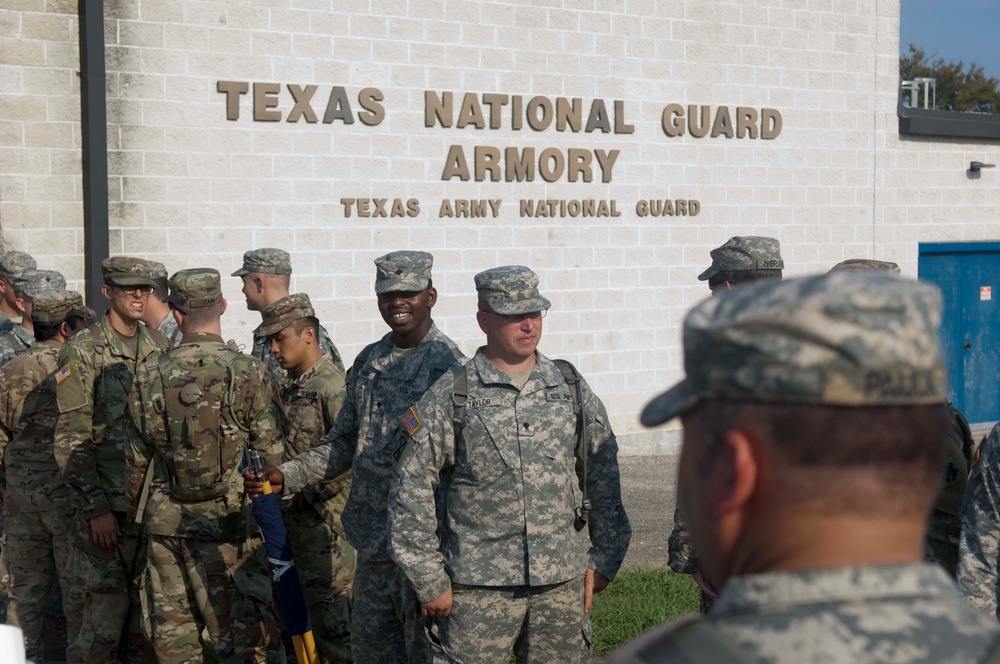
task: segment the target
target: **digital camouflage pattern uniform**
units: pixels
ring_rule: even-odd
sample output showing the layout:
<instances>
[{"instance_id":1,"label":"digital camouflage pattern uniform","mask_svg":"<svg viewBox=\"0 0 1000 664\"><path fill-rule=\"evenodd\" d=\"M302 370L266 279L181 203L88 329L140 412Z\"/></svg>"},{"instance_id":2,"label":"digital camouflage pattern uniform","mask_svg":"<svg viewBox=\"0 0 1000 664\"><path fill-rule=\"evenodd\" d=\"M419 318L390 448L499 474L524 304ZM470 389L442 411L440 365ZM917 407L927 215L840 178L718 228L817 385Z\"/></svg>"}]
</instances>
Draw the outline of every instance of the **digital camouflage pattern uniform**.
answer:
<instances>
[{"instance_id":1,"label":"digital camouflage pattern uniform","mask_svg":"<svg viewBox=\"0 0 1000 664\"><path fill-rule=\"evenodd\" d=\"M182 335L177 325L172 312L168 311L164 317L157 323L156 330L166 338L170 343L170 347L176 347L181 341ZM157 285L157 289L150 297L157 297L158 292L161 294L166 287L168 276L165 266L161 263L156 261L149 261L152 266L151 277Z\"/></svg>"},{"instance_id":2,"label":"digital camouflage pattern uniform","mask_svg":"<svg viewBox=\"0 0 1000 664\"><path fill-rule=\"evenodd\" d=\"M590 621L584 610L584 575L588 567L613 580L628 548L632 531L621 501L616 441L603 404L581 378L588 471L583 477L573 393L560 369L539 352L527 382L520 387L487 359L484 346L465 366L469 393L459 436L456 440L453 372L445 375L406 413L390 506L392 556L411 580L421 602L433 601L452 587L453 601L450 617L435 619L434 661L508 663L512 649L522 662L591 662L592 656ZM508 266L481 272L475 279L480 300L496 313L512 315L548 309L549 302L538 294L538 276L526 267ZM574 527L584 481L592 504L586 529ZM434 499L441 486L441 506ZM438 509L448 516L439 523Z\"/></svg>"},{"instance_id":3,"label":"digital camouflage pattern uniform","mask_svg":"<svg viewBox=\"0 0 1000 664\"><path fill-rule=\"evenodd\" d=\"M271 275L292 275L291 257L285 250L274 248L262 248L245 252L242 267L230 275L238 278L251 273ZM265 364L276 384L280 385L286 379L286 373L270 352L270 343L263 331L263 323L253 331L253 347L250 354ZM320 347L323 353L329 356L337 368L344 372L344 365L341 355L324 327L320 324Z\"/></svg>"},{"instance_id":4,"label":"digital camouflage pattern uniform","mask_svg":"<svg viewBox=\"0 0 1000 664\"><path fill-rule=\"evenodd\" d=\"M339 477L301 492L306 504L299 508L294 507L290 496L286 494L281 504L299 575L309 608L318 653L323 664L352 662L350 645L351 593L355 564L355 551L345 539L341 516L349 495L352 471L347 471ZM288 375L281 389L281 399L285 418L284 460L292 459L316 445L325 433L332 428L345 396L345 375L326 354L299 376ZM316 315L306 294L294 294L273 303L265 312L262 327L265 336L276 334L295 321Z\"/></svg>"},{"instance_id":5,"label":"digital camouflage pattern uniform","mask_svg":"<svg viewBox=\"0 0 1000 664\"><path fill-rule=\"evenodd\" d=\"M54 427L57 415L54 378L61 339L41 341L0 369L0 484L4 494L4 509L8 539L4 553L10 576L10 603L7 621L22 629L27 657L42 658L42 626L50 593L56 580L61 588L68 631L72 638L79 630L80 609L70 591L71 578L69 564L74 528L74 518L70 492L62 480L53 452ZM94 317L94 312L83 306L82 297L76 292L49 290L34 294L32 317L34 323L62 323L70 314Z\"/></svg>"},{"instance_id":6,"label":"digital camouflage pattern uniform","mask_svg":"<svg viewBox=\"0 0 1000 664\"><path fill-rule=\"evenodd\" d=\"M221 662L268 662L268 650L281 650L278 619L274 610L271 586L259 538L250 539L249 504L243 492L239 464L246 441L272 464L281 458L280 414L265 370L257 361L228 347L217 334L188 332L180 346L141 362L136 372L135 398L131 400L128 445L128 501L149 540L145 571L141 580L144 622L159 663L203 663L202 631L206 632ZM211 268L182 270L170 277L170 302L186 311L222 302L219 273Z\"/></svg>"},{"instance_id":7,"label":"digital camouflage pattern uniform","mask_svg":"<svg viewBox=\"0 0 1000 664\"><path fill-rule=\"evenodd\" d=\"M163 351L169 343L158 333L139 322L135 352L127 346L112 326L109 313L65 343L60 351L56 379L56 395L59 412L55 433L55 455L73 497L77 518L73 557L74 591L85 595L79 638L68 646L67 657L70 662L111 662L118 654L138 662L152 656L139 622L139 596L132 583L140 570L132 568L141 545L138 527L126 521L125 482L126 413L132 390L135 368L142 359ZM105 283L126 286L152 286L148 260L116 256L101 263ZM121 534L114 549L106 549L93 541L89 520L110 511L118 521ZM127 637L122 654L119 649L124 628Z\"/></svg>"},{"instance_id":8,"label":"digital camouflage pattern uniform","mask_svg":"<svg viewBox=\"0 0 1000 664\"><path fill-rule=\"evenodd\" d=\"M424 663L429 658L424 623L414 599L413 587L390 557L387 506L394 459L390 445L398 438L401 416L439 377L465 358L454 342L433 325L417 346L401 354L395 347L391 333L361 351L347 376L345 401L333 427L317 446L280 466L289 494L334 478L353 468L352 488L342 518L347 539L359 554L353 590L352 626L352 652L356 662L379 664L390 662ZM428 252L396 251L376 259L376 292L421 291L429 286L433 258Z\"/></svg>"},{"instance_id":9,"label":"digital camouflage pattern uniform","mask_svg":"<svg viewBox=\"0 0 1000 664\"><path fill-rule=\"evenodd\" d=\"M64 290L66 285L65 280L61 274L55 271L47 270L24 270L11 278L16 296L20 298L30 298L39 292L49 289ZM6 364L19 354L23 353L34 344L34 334L22 325L18 325L10 330L7 334L0 336L0 366Z\"/></svg>"},{"instance_id":10,"label":"digital camouflage pattern uniform","mask_svg":"<svg viewBox=\"0 0 1000 664\"><path fill-rule=\"evenodd\" d=\"M704 399L777 404L811 404L840 407L945 406L947 379L937 332L941 318L941 294L935 286L870 271L863 274L843 273L746 285L697 305L684 320L685 379L647 405L640 418L645 426L656 426L689 411ZM986 652L997 647L1000 628L989 614L977 611L963 602L944 570L925 562L785 571L767 571L728 578L696 641L690 637L690 618L660 626L624 647L607 660L611 664L669 661L687 662L758 661L782 664L982 662ZM721 660L697 656L710 646L735 648L737 655Z\"/></svg>"},{"instance_id":11,"label":"digital camouflage pattern uniform","mask_svg":"<svg viewBox=\"0 0 1000 664\"><path fill-rule=\"evenodd\" d=\"M966 600L985 614L1000 620L1000 572L998 568L1000 564L1000 423L990 431L980 447L979 458L970 474L961 507L960 543L957 582Z\"/></svg>"}]
</instances>

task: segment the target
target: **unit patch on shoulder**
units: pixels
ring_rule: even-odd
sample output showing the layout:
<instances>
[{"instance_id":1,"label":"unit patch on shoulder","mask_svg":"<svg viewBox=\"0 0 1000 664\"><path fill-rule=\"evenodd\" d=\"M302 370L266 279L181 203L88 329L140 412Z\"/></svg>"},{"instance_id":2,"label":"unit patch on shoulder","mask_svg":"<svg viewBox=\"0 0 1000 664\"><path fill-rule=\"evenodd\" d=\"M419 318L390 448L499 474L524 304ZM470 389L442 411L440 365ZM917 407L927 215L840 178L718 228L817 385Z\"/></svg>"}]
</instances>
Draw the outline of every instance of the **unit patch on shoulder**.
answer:
<instances>
[{"instance_id":1,"label":"unit patch on shoulder","mask_svg":"<svg viewBox=\"0 0 1000 664\"><path fill-rule=\"evenodd\" d=\"M71 374L70 366L68 364L62 368L55 373L55 378L57 386L58 385L65 381Z\"/></svg>"},{"instance_id":2,"label":"unit patch on shoulder","mask_svg":"<svg viewBox=\"0 0 1000 664\"><path fill-rule=\"evenodd\" d=\"M419 430L422 425L413 407L410 407L403 416L402 421L404 427L410 437L411 437Z\"/></svg>"}]
</instances>

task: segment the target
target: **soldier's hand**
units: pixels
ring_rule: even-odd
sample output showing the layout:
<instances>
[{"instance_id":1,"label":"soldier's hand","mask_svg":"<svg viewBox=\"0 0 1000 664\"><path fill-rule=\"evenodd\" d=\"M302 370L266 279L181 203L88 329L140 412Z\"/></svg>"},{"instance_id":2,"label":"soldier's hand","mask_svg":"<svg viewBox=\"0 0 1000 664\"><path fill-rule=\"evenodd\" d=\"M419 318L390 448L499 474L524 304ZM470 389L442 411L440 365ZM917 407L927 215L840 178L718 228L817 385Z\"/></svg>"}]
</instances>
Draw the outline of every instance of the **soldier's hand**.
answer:
<instances>
[{"instance_id":1,"label":"soldier's hand","mask_svg":"<svg viewBox=\"0 0 1000 664\"><path fill-rule=\"evenodd\" d=\"M248 470L244 470L244 490L250 498L255 498L263 494L263 479L265 478L270 482L272 492L278 494L282 493L283 487L283 475L276 467L270 466L265 466L262 473L264 478L262 478Z\"/></svg>"},{"instance_id":2,"label":"soldier's hand","mask_svg":"<svg viewBox=\"0 0 1000 664\"><path fill-rule=\"evenodd\" d=\"M425 617L449 617L452 606L452 588L449 586L448 590L442 596L430 601L421 603L421 615Z\"/></svg>"},{"instance_id":3,"label":"soldier's hand","mask_svg":"<svg viewBox=\"0 0 1000 664\"><path fill-rule=\"evenodd\" d=\"M89 520L93 541L102 547L108 549L114 548L121 534L117 520L113 513L109 511L99 516L93 517Z\"/></svg>"},{"instance_id":4,"label":"soldier's hand","mask_svg":"<svg viewBox=\"0 0 1000 664\"><path fill-rule=\"evenodd\" d=\"M592 569L588 568L585 577L585 586L584 609L585 613L589 613L593 594L602 592L609 584L610 580Z\"/></svg>"}]
</instances>

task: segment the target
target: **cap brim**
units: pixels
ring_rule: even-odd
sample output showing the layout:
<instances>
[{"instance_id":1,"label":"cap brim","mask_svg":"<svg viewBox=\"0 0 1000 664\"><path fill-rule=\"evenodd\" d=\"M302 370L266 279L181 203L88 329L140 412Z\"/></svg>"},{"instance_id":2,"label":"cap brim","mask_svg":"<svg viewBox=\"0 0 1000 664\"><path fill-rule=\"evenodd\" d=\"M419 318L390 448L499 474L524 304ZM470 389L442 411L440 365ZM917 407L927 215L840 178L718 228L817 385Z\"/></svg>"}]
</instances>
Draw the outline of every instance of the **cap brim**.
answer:
<instances>
[{"instance_id":1,"label":"cap brim","mask_svg":"<svg viewBox=\"0 0 1000 664\"><path fill-rule=\"evenodd\" d=\"M640 416L641 424L647 427L654 427L665 423L681 415L693 407L700 401L700 397L693 393L687 380L685 379L665 392L656 397L645 406Z\"/></svg>"},{"instance_id":2,"label":"cap brim","mask_svg":"<svg viewBox=\"0 0 1000 664\"><path fill-rule=\"evenodd\" d=\"M249 270L248 270L243 267L241 267L241 268L235 271L230 275L233 277L241 277L245 275L250 273Z\"/></svg>"},{"instance_id":3,"label":"cap brim","mask_svg":"<svg viewBox=\"0 0 1000 664\"><path fill-rule=\"evenodd\" d=\"M284 321L280 321L266 325L262 325L254 332L266 337L276 334L287 327L292 324L296 320L286 320Z\"/></svg>"},{"instance_id":4,"label":"cap brim","mask_svg":"<svg viewBox=\"0 0 1000 664\"><path fill-rule=\"evenodd\" d=\"M425 290L429 284L429 280L383 280L382 282L376 281L375 288L376 294L391 292L419 292Z\"/></svg>"},{"instance_id":5,"label":"cap brim","mask_svg":"<svg viewBox=\"0 0 1000 664\"><path fill-rule=\"evenodd\" d=\"M718 274L718 272L713 265L700 274L697 278L700 281L706 281L710 279L714 276Z\"/></svg>"},{"instance_id":6,"label":"cap brim","mask_svg":"<svg viewBox=\"0 0 1000 664\"><path fill-rule=\"evenodd\" d=\"M147 286L152 288L156 288L156 282L150 278L142 277L125 277L121 278L114 278L106 283L117 286Z\"/></svg>"},{"instance_id":7,"label":"cap brim","mask_svg":"<svg viewBox=\"0 0 1000 664\"><path fill-rule=\"evenodd\" d=\"M97 318L97 314L95 310L86 306L82 307L75 308L70 311L70 315L78 316L85 319L92 320Z\"/></svg>"},{"instance_id":8,"label":"cap brim","mask_svg":"<svg viewBox=\"0 0 1000 664\"><path fill-rule=\"evenodd\" d=\"M505 315L512 315L523 314L537 311L548 310L551 306L551 302L546 298L540 295L529 299L512 301L508 300L490 301L488 303L490 307L495 313Z\"/></svg>"}]
</instances>

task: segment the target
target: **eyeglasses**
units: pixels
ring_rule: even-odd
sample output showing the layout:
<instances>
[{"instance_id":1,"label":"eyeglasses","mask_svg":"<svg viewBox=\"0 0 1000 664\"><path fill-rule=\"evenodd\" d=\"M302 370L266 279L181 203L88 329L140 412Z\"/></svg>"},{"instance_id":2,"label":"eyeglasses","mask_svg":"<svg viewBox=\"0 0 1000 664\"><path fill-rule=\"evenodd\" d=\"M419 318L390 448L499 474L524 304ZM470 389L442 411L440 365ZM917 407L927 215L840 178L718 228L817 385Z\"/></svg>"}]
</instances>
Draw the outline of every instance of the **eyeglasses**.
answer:
<instances>
[{"instance_id":1,"label":"eyeglasses","mask_svg":"<svg viewBox=\"0 0 1000 664\"><path fill-rule=\"evenodd\" d=\"M518 323L526 319L529 320L539 320L543 318L547 315L547 309L542 310L517 314L502 314L491 311L488 312L505 320L506 323Z\"/></svg>"},{"instance_id":2,"label":"eyeglasses","mask_svg":"<svg viewBox=\"0 0 1000 664\"><path fill-rule=\"evenodd\" d=\"M154 291L154 287L145 285L141 285L137 286L115 286L118 288L126 295L149 295Z\"/></svg>"}]
</instances>

